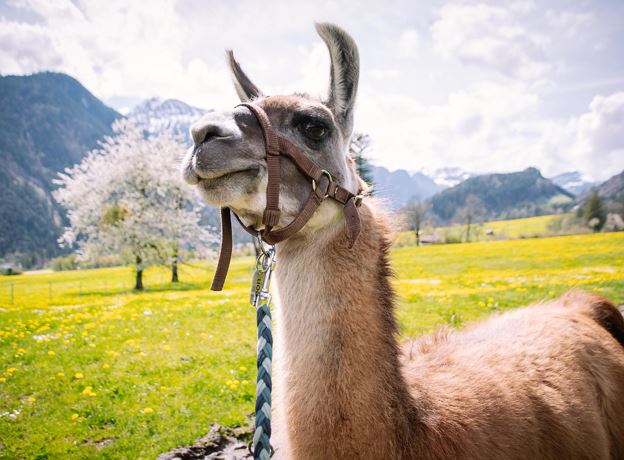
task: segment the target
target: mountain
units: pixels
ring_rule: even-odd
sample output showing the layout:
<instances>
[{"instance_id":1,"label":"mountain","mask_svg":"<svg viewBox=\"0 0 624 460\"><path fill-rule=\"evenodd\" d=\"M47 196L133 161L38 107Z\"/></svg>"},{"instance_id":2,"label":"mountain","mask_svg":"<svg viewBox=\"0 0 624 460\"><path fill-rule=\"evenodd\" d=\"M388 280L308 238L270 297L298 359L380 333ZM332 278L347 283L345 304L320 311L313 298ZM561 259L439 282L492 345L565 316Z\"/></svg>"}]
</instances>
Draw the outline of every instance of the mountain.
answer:
<instances>
[{"instance_id":1,"label":"mountain","mask_svg":"<svg viewBox=\"0 0 624 460\"><path fill-rule=\"evenodd\" d=\"M402 207L411 200L421 201L433 195L444 188L434 182L431 178L420 172L411 174L406 171L401 169L394 171L390 171L383 167L370 165L372 175L374 183L374 189L376 196L387 199L391 207L398 208Z\"/></svg>"},{"instance_id":2,"label":"mountain","mask_svg":"<svg viewBox=\"0 0 624 460\"><path fill-rule=\"evenodd\" d=\"M212 111L191 106L179 100L173 99L162 100L158 98L150 98L135 107L127 116L129 119L134 121L141 126L148 132L154 134L160 133L168 131L185 143L190 143L189 129L191 125L205 114Z\"/></svg>"},{"instance_id":3,"label":"mountain","mask_svg":"<svg viewBox=\"0 0 624 460\"><path fill-rule=\"evenodd\" d=\"M553 182L576 196L598 184L594 182L584 179L581 173L577 171L565 172L549 179Z\"/></svg>"},{"instance_id":4,"label":"mountain","mask_svg":"<svg viewBox=\"0 0 624 460\"><path fill-rule=\"evenodd\" d=\"M45 72L27 76L0 76L0 159L2 166L0 173L0 259L15 259L27 266L32 266L60 252L56 241L60 234L63 222L63 212L51 196L52 180L59 171L80 161L87 152L97 146L97 141L111 132L111 123L121 115L105 105L73 78L65 74Z\"/></svg>"},{"instance_id":5,"label":"mountain","mask_svg":"<svg viewBox=\"0 0 624 460\"><path fill-rule=\"evenodd\" d=\"M467 172L457 167L447 167L445 168L440 168L430 173L425 173L427 176L432 178L434 182L442 187L442 189L452 187L478 174Z\"/></svg>"},{"instance_id":6,"label":"mountain","mask_svg":"<svg viewBox=\"0 0 624 460\"><path fill-rule=\"evenodd\" d=\"M593 191L597 191L599 195L607 205L610 208L618 209L624 206L624 170L622 172L614 176L597 186L585 191L579 196L577 200L579 204L583 204L591 195Z\"/></svg>"},{"instance_id":7,"label":"mountain","mask_svg":"<svg viewBox=\"0 0 624 460\"><path fill-rule=\"evenodd\" d=\"M445 224L455 221L464 221L470 213L472 221L525 217L550 213L571 206L573 199L572 194L542 176L539 170L535 168L529 168L523 171L505 174L487 174L470 178L451 188L442 191L428 200L429 208L432 216L436 222Z\"/></svg>"}]
</instances>

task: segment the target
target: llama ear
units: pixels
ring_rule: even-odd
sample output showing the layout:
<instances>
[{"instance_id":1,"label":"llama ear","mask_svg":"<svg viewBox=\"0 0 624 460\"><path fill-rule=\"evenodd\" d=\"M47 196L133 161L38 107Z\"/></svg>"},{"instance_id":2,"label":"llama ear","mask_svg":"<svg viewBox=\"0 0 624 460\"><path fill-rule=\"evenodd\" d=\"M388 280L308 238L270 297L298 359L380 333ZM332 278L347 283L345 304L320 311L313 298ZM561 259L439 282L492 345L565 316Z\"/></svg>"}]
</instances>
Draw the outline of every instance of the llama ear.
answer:
<instances>
[{"instance_id":1,"label":"llama ear","mask_svg":"<svg viewBox=\"0 0 624 460\"><path fill-rule=\"evenodd\" d=\"M331 61L330 80L330 85L328 97L328 104L341 124L346 135L351 135L353 123L353 110L355 102L359 77L359 55L356 43L351 36L338 26L330 23L315 23L317 32L326 44L329 51Z\"/></svg>"},{"instance_id":2,"label":"llama ear","mask_svg":"<svg viewBox=\"0 0 624 460\"><path fill-rule=\"evenodd\" d=\"M244 72L237 61L235 59L232 50L226 50L226 53L229 66L232 73L236 91L242 103L243 102L247 102L253 99L256 99L264 95L263 94Z\"/></svg>"}]
</instances>

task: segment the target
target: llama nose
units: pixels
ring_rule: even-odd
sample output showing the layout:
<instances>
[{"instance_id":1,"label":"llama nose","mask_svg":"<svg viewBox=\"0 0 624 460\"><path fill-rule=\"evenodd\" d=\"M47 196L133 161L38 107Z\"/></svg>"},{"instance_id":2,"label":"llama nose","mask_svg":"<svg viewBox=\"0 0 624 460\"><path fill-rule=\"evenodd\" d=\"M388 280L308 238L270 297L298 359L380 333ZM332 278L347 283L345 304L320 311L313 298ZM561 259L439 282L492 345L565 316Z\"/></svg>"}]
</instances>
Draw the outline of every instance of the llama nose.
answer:
<instances>
[{"instance_id":1,"label":"llama nose","mask_svg":"<svg viewBox=\"0 0 624 460\"><path fill-rule=\"evenodd\" d=\"M206 115L194 123L190 128L190 133L195 146L211 140L215 138L228 138L240 136L240 131L231 113L218 113L214 112Z\"/></svg>"}]
</instances>

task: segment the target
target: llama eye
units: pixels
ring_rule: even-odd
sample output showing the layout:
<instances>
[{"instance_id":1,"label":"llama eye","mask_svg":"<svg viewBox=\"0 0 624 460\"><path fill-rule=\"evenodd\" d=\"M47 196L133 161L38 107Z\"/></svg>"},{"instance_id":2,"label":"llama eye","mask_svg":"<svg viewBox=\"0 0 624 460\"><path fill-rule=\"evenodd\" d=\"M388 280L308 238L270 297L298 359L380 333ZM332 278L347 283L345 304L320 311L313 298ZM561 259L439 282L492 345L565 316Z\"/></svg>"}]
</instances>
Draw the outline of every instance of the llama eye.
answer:
<instances>
[{"instance_id":1,"label":"llama eye","mask_svg":"<svg viewBox=\"0 0 624 460\"><path fill-rule=\"evenodd\" d=\"M303 132L305 136L312 140L316 141L320 141L326 136L328 131L326 127L322 125L314 123L308 123L303 126Z\"/></svg>"}]
</instances>

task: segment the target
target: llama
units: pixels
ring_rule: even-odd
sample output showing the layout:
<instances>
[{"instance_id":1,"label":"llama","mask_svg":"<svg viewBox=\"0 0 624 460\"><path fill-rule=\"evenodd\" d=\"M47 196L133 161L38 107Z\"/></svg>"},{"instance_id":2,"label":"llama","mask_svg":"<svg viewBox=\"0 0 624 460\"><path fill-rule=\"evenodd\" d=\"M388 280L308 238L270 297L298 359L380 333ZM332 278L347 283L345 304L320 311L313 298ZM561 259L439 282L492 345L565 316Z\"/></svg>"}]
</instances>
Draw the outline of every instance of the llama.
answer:
<instances>
[{"instance_id":1,"label":"llama","mask_svg":"<svg viewBox=\"0 0 624 460\"><path fill-rule=\"evenodd\" d=\"M455 334L441 333L402 345L398 345L389 259L389 226L380 205L367 196L359 208L361 232L351 249L341 207L326 199L301 230L277 245L276 297L275 382L274 440L279 458L306 459L589 459L624 458L624 319L609 301L589 293L571 292L557 300L497 315ZM353 113L359 77L359 60L356 44L348 34L333 24L317 24L317 31L328 48L331 59L329 95L325 101L307 95L265 96L243 71L230 52L228 57L239 99L252 101L264 109L278 134L288 139L354 194L366 186L358 177L347 149L353 126ZM231 112L207 114L190 128L195 146L187 155L182 166L185 181L196 186L207 203L232 209L245 224L259 228L266 201L267 170L262 130L248 108L237 107ZM280 227L295 218L310 192L310 183L288 159L281 162Z\"/></svg>"}]
</instances>

